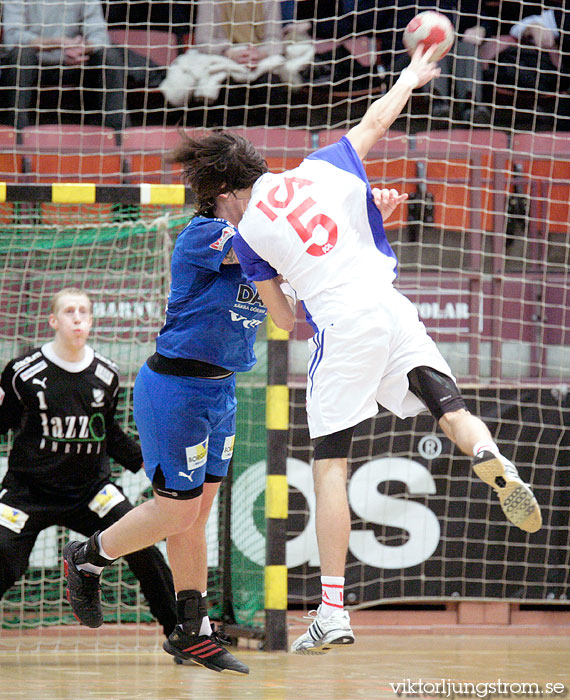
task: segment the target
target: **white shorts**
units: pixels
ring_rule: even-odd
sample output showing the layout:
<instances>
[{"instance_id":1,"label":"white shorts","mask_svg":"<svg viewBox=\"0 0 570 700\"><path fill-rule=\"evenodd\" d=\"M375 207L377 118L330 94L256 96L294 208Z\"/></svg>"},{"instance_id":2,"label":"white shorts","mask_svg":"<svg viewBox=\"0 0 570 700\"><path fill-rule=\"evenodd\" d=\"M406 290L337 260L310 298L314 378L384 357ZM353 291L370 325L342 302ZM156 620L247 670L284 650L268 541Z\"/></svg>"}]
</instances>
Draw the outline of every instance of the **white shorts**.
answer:
<instances>
[{"instance_id":1,"label":"white shorts","mask_svg":"<svg viewBox=\"0 0 570 700\"><path fill-rule=\"evenodd\" d=\"M373 313L333 323L308 340L311 352L308 369L307 394L307 412L310 437L314 439L353 426L375 415L380 404L400 418L410 417L428 409L410 390L407 374L417 366L429 366L453 378L451 370L432 339L428 335L414 305L394 288L387 288L382 304Z\"/></svg>"}]
</instances>

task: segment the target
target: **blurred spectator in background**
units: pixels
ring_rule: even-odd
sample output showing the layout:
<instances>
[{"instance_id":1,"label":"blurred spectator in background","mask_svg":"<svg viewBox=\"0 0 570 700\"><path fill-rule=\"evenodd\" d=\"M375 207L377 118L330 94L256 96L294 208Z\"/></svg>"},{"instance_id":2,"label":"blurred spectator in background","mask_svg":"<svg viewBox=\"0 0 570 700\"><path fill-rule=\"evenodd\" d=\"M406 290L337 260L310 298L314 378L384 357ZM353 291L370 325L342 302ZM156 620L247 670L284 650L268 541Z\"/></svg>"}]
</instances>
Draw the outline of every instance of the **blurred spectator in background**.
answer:
<instances>
[{"instance_id":1,"label":"blurred spectator in background","mask_svg":"<svg viewBox=\"0 0 570 700\"><path fill-rule=\"evenodd\" d=\"M3 82L7 85L5 106L13 112L13 124L19 131L30 124L30 113L36 89L40 83L58 86L73 84L84 88L87 111L102 113L101 123L118 131L130 125L125 102L125 72L120 50L111 47L100 0L4 0L3 15L3 40L6 48L3 70Z\"/></svg>"},{"instance_id":2,"label":"blurred spectator in background","mask_svg":"<svg viewBox=\"0 0 570 700\"><path fill-rule=\"evenodd\" d=\"M285 37L298 39L303 35L315 43L316 52L315 63L302 73L304 80L316 87L332 88L338 92L354 93L355 91L381 89L382 83L377 59L378 55L375 37L376 27L382 23L377 17L387 15L392 18L393 14L385 9L375 0L299 0L295 2L287 0L282 4Z\"/></svg>"},{"instance_id":3,"label":"blurred spectator in background","mask_svg":"<svg viewBox=\"0 0 570 700\"><path fill-rule=\"evenodd\" d=\"M381 3L372 0L286 0L281 3L284 22L288 23L293 21L307 23L309 35L317 39L339 39L348 38L356 34L371 33L375 25L375 15L379 12L384 11L381 6L388 3Z\"/></svg>"},{"instance_id":4,"label":"blurred spectator in background","mask_svg":"<svg viewBox=\"0 0 570 700\"><path fill-rule=\"evenodd\" d=\"M487 71L484 75L499 88L513 89L515 93L514 104L523 106L525 110L555 118L554 128L565 130L569 128L570 111L568 90L570 86L569 56L570 46L570 17L568 11L558 3L542 3L534 7L525 5L523 16L511 26L507 39L498 43L499 51L495 57L496 64L490 64Z\"/></svg>"},{"instance_id":5,"label":"blurred spectator in background","mask_svg":"<svg viewBox=\"0 0 570 700\"><path fill-rule=\"evenodd\" d=\"M490 80L494 82L495 75L490 74L493 69L484 73L490 58L495 58L503 46L499 37L508 36L511 29L516 23L527 15L531 15L542 11L541 3L512 1L508 0L460 0L459 5L460 16L459 35L457 45L457 59L455 69L455 91L459 109L457 115L459 120L477 123L490 123L491 115L489 105L484 103L485 94L484 85Z\"/></svg>"},{"instance_id":6,"label":"blurred spectator in background","mask_svg":"<svg viewBox=\"0 0 570 700\"><path fill-rule=\"evenodd\" d=\"M511 101L528 112L540 113L555 111L559 128L566 128L569 112L568 102L570 37L568 33L570 20L562 2L518 2L503 0L499 3L493 0L460 0L462 35L457 47L456 80L456 94L461 110L458 117L462 120L485 123L490 120L490 104L485 104L485 99L493 103L497 100L497 89L509 90ZM550 99L553 105L546 106L545 99Z\"/></svg>"},{"instance_id":7,"label":"blurred spectator in background","mask_svg":"<svg viewBox=\"0 0 570 700\"><path fill-rule=\"evenodd\" d=\"M212 109L208 110L208 123L213 126L218 118L225 125L274 123L274 117L283 119L284 108L291 104L290 88L301 84L300 71L313 62L314 49L307 35L294 40L284 41L280 0L198 0L192 45L168 67L166 79L160 84L160 89L170 104L183 107L191 98L219 106L232 105L231 113L218 114ZM253 106L260 109L248 110Z\"/></svg>"},{"instance_id":8,"label":"blurred spectator in background","mask_svg":"<svg viewBox=\"0 0 570 700\"><path fill-rule=\"evenodd\" d=\"M498 8L496 1L480 0L459 0L459 23L456 50L457 55L454 74L455 78L455 94L457 101L456 115L459 121L483 124L491 122L491 113L489 107L483 103L483 63L479 55L479 49L487 36L491 35L495 32L498 21L496 14Z\"/></svg>"},{"instance_id":9,"label":"blurred spectator in background","mask_svg":"<svg viewBox=\"0 0 570 700\"><path fill-rule=\"evenodd\" d=\"M423 90L430 93L430 115L437 120L452 116L452 103L455 107L453 116L460 122L487 124L491 121L491 107L496 95L495 86L516 89L525 107L540 112L542 97L545 93L557 92L556 112L559 128L568 128L569 99L570 21L563 0L554 0L550 3L515 0L395 0L394 4L362 0L335 0L346 8L350 5L363 10L361 16L351 24L373 34L381 46L381 59L388 72L394 75L399 74L409 59L403 45L403 32L410 20L419 12L434 10L445 14L455 27L457 38L455 46L439 63L442 74ZM343 14L343 21L349 25L349 16ZM305 0L299 0L298 8L305 4ZM525 91L534 90L533 96ZM508 36L507 41L497 39Z\"/></svg>"},{"instance_id":10,"label":"blurred spectator in background","mask_svg":"<svg viewBox=\"0 0 570 700\"><path fill-rule=\"evenodd\" d=\"M249 1L199 0L197 7L194 35L194 46L203 53L223 55L240 64L254 67L265 57L283 54L282 20L280 0L253 0Z\"/></svg>"}]
</instances>

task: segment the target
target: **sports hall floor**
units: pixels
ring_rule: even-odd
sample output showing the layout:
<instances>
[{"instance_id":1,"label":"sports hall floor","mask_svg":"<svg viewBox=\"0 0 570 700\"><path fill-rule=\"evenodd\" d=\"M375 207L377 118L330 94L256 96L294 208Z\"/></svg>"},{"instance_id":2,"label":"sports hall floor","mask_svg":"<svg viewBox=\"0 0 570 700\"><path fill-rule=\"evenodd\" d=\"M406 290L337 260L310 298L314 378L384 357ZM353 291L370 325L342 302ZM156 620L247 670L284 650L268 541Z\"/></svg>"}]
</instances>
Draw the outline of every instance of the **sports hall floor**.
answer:
<instances>
[{"instance_id":1,"label":"sports hall floor","mask_svg":"<svg viewBox=\"0 0 570 700\"><path fill-rule=\"evenodd\" d=\"M221 675L196 666L177 666L166 653L159 650L157 632L132 636L136 651L113 651L118 637L103 628L95 634L84 630L59 638L42 637L39 648L33 634L19 640L20 651L11 651L6 637L0 638L0 700L112 700L165 699L232 700L248 698L256 700L381 700L398 697L395 684L406 683L402 696L461 700L462 694L471 698L526 698L541 695L550 700L570 698L570 628L564 627L552 632L523 627L510 634L490 628L487 634L477 626L460 633L443 633L435 628L386 629L374 624L372 617L354 614L353 625L357 638L355 645L318 657L292 655L286 652L262 653L251 641L249 649L245 642L233 651L250 667L250 676ZM290 641L305 628L305 622L297 615L290 624ZM122 649L129 649L130 636L121 634L119 639ZM490 685L499 681L511 684L494 688ZM418 682L442 684L420 688ZM480 684L475 688L461 684ZM523 683L537 685L524 687Z\"/></svg>"}]
</instances>

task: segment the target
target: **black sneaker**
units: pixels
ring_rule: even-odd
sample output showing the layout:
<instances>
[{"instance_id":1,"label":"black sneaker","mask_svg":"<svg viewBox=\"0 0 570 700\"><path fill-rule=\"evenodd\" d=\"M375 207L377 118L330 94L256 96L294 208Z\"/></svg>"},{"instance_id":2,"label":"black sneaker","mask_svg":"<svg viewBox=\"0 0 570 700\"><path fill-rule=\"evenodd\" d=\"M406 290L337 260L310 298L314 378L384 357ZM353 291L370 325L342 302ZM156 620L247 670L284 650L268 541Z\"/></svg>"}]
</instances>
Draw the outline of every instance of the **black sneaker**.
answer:
<instances>
[{"instance_id":1,"label":"black sneaker","mask_svg":"<svg viewBox=\"0 0 570 700\"><path fill-rule=\"evenodd\" d=\"M223 648L221 639L215 631L209 636L205 635L196 636L187 634L178 626L163 644L163 648L166 652L183 661L190 661L214 671L240 675L249 673L248 667Z\"/></svg>"},{"instance_id":2,"label":"black sneaker","mask_svg":"<svg viewBox=\"0 0 570 700\"><path fill-rule=\"evenodd\" d=\"M85 543L77 541L67 542L63 549L64 569L67 580L66 596L72 608L74 614L80 623L91 628L99 628L103 622L103 615L101 605L100 579L98 575L77 569L74 561L78 551L84 547Z\"/></svg>"}]
</instances>

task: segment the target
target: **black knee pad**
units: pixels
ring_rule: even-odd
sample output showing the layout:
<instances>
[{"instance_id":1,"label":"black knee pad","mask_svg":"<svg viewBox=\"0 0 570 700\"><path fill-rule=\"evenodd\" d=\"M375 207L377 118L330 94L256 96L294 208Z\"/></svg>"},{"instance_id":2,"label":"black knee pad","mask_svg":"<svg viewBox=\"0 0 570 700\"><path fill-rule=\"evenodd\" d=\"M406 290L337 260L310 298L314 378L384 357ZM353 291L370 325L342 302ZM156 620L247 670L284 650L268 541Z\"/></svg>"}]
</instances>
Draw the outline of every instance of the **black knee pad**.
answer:
<instances>
[{"instance_id":1,"label":"black knee pad","mask_svg":"<svg viewBox=\"0 0 570 700\"><path fill-rule=\"evenodd\" d=\"M349 451L355 426L324 436L317 438L313 441L314 445L314 460L337 458L347 458Z\"/></svg>"},{"instance_id":2,"label":"black knee pad","mask_svg":"<svg viewBox=\"0 0 570 700\"><path fill-rule=\"evenodd\" d=\"M408 372L409 390L415 395L426 405L434 417L438 422L445 413L466 408L465 402L452 378L433 368L425 366L420 366Z\"/></svg>"}]
</instances>

